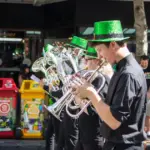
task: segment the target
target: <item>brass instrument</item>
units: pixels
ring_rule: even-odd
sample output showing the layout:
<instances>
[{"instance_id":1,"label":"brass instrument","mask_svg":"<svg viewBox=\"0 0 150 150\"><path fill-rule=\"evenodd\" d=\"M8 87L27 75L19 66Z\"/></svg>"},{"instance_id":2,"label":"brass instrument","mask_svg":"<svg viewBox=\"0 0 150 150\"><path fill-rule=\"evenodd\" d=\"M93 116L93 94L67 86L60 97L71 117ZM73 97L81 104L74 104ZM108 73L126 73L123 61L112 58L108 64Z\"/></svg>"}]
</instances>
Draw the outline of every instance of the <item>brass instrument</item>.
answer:
<instances>
[{"instance_id":1,"label":"brass instrument","mask_svg":"<svg viewBox=\"0 0 150 150\"><path fill-rule=\"evenodd\" d=\"M78 109L79 107L79 105L71 106L71 103L74 102L75 97L72 93L72 89L70 89L58 100L52 105L47 108L46 109L50 112L58 119L61 121L60 116L61 112L66 105L66 109L69 115L74 118L78 118L80 116L76 117L78 116L71 116L73 115L68 112L68 108ZM87 80L89 82L90 82L94 79L93 78L98 71L99 71L102 66L103 66L104 62L102 62L99 67L95 70ZM87 102L87 105L86 103L85 107L81 113L80 111L80 115L84 110L91 102Z\"/></svg>"}]
</instances>

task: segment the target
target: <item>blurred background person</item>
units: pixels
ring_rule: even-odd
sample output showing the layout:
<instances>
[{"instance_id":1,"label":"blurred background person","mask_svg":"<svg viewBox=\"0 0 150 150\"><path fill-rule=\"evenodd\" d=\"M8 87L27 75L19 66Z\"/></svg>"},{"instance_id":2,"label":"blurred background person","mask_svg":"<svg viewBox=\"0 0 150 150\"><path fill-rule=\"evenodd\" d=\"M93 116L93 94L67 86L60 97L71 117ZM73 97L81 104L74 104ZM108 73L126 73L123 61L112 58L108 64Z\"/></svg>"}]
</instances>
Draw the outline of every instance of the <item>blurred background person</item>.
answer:
<instances>
[{"instance_id":1,"label":"blurred background person","mask_svg":"<svg viewBox=\"0 0 150 150\"><path fill-rule=\"evenodd\" d=\"M21 87L23 80L30 80L31 72L30 71L30 67L28 65L24 64L25 65L21 65L20 69L20 73L18 79L18 83L19 89Z\"/></svg>"},{"instance_id":2,"label":"blurred background person","mask_svg":"<svg viewBox=\"0 0 150 150\"><path fill-rule=\"evenodd\" d=\"M150 89L149 87L147 94L147 99L148 99L146 111L146 115L145 126L145 130L147 134L147 137L150 138Z\"/></svg>"},{"instance_id":3,"label":"blurred background person","mask_svg":"<svg viewBox=\"0 0 150 150\"><path fill-rule=\"evenodd\" d=\"M145 130L147 134L148 137L150 137L150 101L149 103L150 97L150 68L149 61L149 57L145 55L141 56L140 60L140 64L143 69L143 70L145 74L147 85L147 90L148 88L147 95L148 103L147 104L146 113L145 126Z\"/></svg>"}]
</instances>

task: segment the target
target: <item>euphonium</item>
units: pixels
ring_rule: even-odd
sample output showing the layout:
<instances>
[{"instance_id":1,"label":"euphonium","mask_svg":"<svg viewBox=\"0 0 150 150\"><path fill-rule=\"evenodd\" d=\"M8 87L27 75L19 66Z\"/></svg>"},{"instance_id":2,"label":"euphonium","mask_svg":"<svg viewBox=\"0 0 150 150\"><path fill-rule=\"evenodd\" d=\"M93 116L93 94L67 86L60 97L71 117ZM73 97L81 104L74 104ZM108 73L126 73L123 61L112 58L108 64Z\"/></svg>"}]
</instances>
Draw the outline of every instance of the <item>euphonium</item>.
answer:
<instances>
[{"instance_id":1,"label":"euphonium","mask_svg":"<svg viewBox=\"0 0 150 150\"><path fill-rule=\"evenodd\" d=\"M42 71L45 75L46 68L45 70L46 62L44 58L45 57L41 57L39 58L34 62L32 66L32 70L33 72L37 72Z\"/></svg>"},{"instance_id":2,"label":"euphonium","mask_svg":"<svg viewBox=\"0 0 150 150\"><path fill-rule=\"evenodd\" d=\"M37 72L41 71L45 76L46 77L42 80L44 80L44 84L47 85L49 85L54 79L54 74L49 72L53 72L53 69L52 68L56 66L53 62L52 60L51 62L49 57L49 67L47 68L46 69L47 65L47 59L44 58L46 57L41 57L39 58L34 62L32 66L32 70L33 72ZM56 75L55 73L55 77L56 79Z\"/></svg>"}]
</instances>

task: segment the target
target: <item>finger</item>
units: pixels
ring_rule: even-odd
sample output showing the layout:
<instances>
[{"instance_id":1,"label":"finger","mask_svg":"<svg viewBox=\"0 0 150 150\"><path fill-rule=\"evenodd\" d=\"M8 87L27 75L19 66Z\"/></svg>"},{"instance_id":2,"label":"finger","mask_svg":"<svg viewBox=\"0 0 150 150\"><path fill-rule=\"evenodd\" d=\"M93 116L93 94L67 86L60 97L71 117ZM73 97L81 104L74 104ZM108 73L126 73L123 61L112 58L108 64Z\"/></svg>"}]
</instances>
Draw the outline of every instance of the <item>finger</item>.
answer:
<instances>
[{"instance_id":1,"label":"finger","mask_svg":"<svg viewBox=\"0 0 150 150\"><path fill-rule=\"evenodd\" d=\"M78 86L72 81L69 86L71 88L75 87L73 86Z\"/></svg>"},{"instance_id":2,"label":"finger","mask_svg":"<svg viewBox=\"0 0 150 150\"><path fill-rule=\"evenodd\" d=\"M73 83L79 85L77 86L81 85L80 86L84 84L81 80L80 78L74 78L76 79L72 80Z\"/></svg>"},{"instance_id":3,"label":"finger","mask_svg":"<svg viewBox=\"0 0 150 150\"><path fill-rule=\"evenodd\" d=\"M82 76L81 81L85 83L86 82L88 81L83 77Z\"/></svg>"},{"instance_id":4,"label":"finger","mask_svg":"<svg viewBox=\"0 0 150 150\"><path fill-rule=\"evenodd\" d=\"M73 80L72 83L73 84L76 86L81 86L82 84L75 80Z\"/></svg>"},{"instance_id":5,"label":"finger","mask_svg":"<svg viewBox=\"0 0 150 150\"><path fill-rule=\"evenodd\" d=\"M81 78L76 77L75 80L79 82L80 84L84 84L84 83Z\"/></svg>"},{"instance_id":6,"label":"finger","mask_svg":"<svg viewBox=\"0 0 150 150\"><path fill-rule=\"evenodd\" d=\"M73 92L77 91L77 87L75 86L72 87L72 92Z\"/></svg>"},{"instance_id":7,"label":"finger","mask_svg":"<svg viewBox=\"0 0 150 150\"><path fill-rule=\"evenodd\" d=\"M94 86L89 82L87 80L83 78L80 80L85 84L83 85L90 86Z\"/></svg>"},{"instance_id":8,"label":"finger","mask_svg":"<svg viewBox=\"0 0 150 150\"><path fill-rule=\"evenodd\" d=\"M82 78L81 77L81 76L78 72L76 75L76 77Z\"/></svg>"},{"instance_id":9,"label":"finger","mask_svg":"<svg viewBox=\"0 0 150 150\"><path fill-rule=\"evenodd\" d=\"M73 95L78 95L79 91L78 93L78 90L75 90L73 91L72 92Z\"/></svg>"}]
</instances>

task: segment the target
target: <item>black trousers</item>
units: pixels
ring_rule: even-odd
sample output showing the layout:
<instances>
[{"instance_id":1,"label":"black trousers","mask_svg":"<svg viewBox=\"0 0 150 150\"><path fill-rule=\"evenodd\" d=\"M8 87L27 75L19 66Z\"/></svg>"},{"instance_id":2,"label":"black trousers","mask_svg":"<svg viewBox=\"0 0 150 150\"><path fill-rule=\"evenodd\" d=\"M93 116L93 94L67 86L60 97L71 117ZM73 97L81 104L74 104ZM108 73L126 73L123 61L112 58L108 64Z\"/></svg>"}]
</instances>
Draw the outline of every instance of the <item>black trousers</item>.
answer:
<instances>
[{"instance_id":1,"label":"black trousers","mask_svg":"<svg viewBox=\"0 0 150 150\"><path fill-rule=\"evenodd\" d=\"M144 149L142 144L133 144L135 145L131 144L125 144L123 143L119 144L108 142L107 141L104 145L103 150L144 150Z\"/></svg>"},{"instance_id":2,"label":"black trousers","mask_svg":"<svg viewBox=\"0 0 150 150\"><path fill-rule=\"evenodd\" d=\"M77 120L73 119L69 116L68 115L65 110L64 112L64 116L62 121L64 136L65 150L74 150L76 144L78 139L78 124Z\"/></svg>"},{"instance_id":3,"label":"black trousers","mask_svg":"<svg viewBox=\"0 0 150 150\"><path fill-rule=\"evenodd\" d=\"M46 150L52 150L56 149L58 143L59 137L60 125L60 121L50 114L49 117L48 121L48 125L46 133Z\"/></svg>"},{"instance_id":4,"label":"black trousers","mask_svg":"<svg viewBox=\"0 0 150 150\"><path fill-rule=\"evenodd\" d=\"M64 150L65 141L64 132L63 126L63 122L60 122L59 133L58 141L57 145L56 150Z\"/></svg>"},{"instance_id":5,"label":"black trousers","mask_svg":"<svg viewBox=\"0 0 150 150\"><path fill-rule=\"evenodd\" d=\"M76 145L74 150L102 150L102 146L97 144L97 142L91 142L84 144L86 143L82 143L79 139Z\"/></svg>"}]
</instances>

